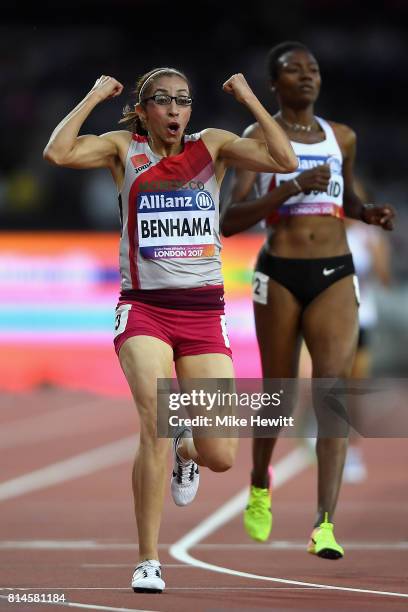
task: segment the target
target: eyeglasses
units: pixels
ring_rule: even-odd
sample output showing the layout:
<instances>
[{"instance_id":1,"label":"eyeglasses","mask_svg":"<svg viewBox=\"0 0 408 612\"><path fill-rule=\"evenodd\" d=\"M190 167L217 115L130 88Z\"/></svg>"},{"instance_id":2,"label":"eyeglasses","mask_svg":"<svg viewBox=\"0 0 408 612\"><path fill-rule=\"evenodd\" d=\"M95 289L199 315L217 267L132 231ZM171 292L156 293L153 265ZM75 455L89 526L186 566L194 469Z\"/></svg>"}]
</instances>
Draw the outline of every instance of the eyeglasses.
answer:
<instances>
[{"instance_id":1,"label":"eyeglasses","mask_svg":"<svg viewBox=\"0 0 408 612\"><path fill-rule=\"evenodd\" d=\"M149 100L153 100L157 105L170 105L173 99L175 100L177 105L182 106L191 106L193 99L188 96L172 96L165 94L155 94L155 95L145 98L141 101L145 102Z\"/></svg>"}]
</instances>

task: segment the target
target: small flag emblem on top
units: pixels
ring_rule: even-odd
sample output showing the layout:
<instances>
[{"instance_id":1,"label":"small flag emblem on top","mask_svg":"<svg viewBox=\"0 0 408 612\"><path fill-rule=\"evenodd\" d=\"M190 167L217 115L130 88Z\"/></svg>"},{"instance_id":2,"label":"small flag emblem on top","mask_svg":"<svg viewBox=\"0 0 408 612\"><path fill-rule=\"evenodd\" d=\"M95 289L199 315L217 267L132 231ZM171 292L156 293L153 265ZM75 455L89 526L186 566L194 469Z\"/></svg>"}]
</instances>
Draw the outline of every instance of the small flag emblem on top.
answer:
<instances>
[{"instance_id":1,"label":"small flag emblem on top","mask_svg":"<svg viewBox=\"0 0 408 612\"><path fill-rule=\"evenodd\" d=\"M137 169L149 163L150 160L146 154L139 154L131 157L130 159L135 169Z\"/></svg>"}]
</instances>

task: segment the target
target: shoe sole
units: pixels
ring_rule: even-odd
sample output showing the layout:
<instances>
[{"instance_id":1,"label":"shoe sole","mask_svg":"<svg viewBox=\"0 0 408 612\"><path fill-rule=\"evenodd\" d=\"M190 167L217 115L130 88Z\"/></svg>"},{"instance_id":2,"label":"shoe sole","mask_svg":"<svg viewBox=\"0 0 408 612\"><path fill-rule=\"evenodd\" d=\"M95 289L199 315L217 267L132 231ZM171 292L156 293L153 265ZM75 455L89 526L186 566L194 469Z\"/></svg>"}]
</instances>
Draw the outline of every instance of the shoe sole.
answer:
<instances>
[{"instance_id":1,"label":"shoe sole","mask_svg":"<svg viewBox=\"0 0 408 612\"><path fill-rule=\"evenodd\" d=\"M257 542L264 542L268 541L269 538L272 530L272 523L266 536L262 538L263 537L258 537L252 534L250 528L247 528L246 524L245 523L245 518L243 524L246 533L251 539Z\"/></svg>"},{"instance_id":2,"label":"shoe sole","mask_svg":"<svg viewBox=\"0 0 408 612\"><path fill-rule=\"evenodd\" d=\"M252 536L248 534L251 539L256 542L263 543L267 542L269 538L269 534L266 538L262 539Z\"/></svg>"},{"instance_id":3,"label":"shoe sole","mask_svg":"<svg viewBox=\"0 0 408 612\"><path fill-rule=\"evenodd\" d=\"M150 593L155 594L162 593L163 591L163 589L151 589L140 587L132 587L134 592L137 593Z\"/></svg>"},{"instance_id":4,"label":"shoe sole","mask_svg":"<svg viewBox=\"0 0 408 612\"><path fill-rule=\"evenodd\" d=\"M327 548L324 548L317 553L314 553L321 558L333 560L336 560L342 558L343 556L339 551Z\"/></svg>"},{"instance_id":5,"label":"shoe sole","mask_svg":"<svg viewBox=\"0 0 408 612\"><path fill-rule=\"evenodd\" d=\"M244 524L245 531L248 536L249 537L253 540L261 543L268 541L270 534L270 530L269 533L263 538L252 535L246 528Z\"/></svg>"},{"instance_id":6,"label":"shoe sole","mask_svg":"<svg viewBox=\"0 0 408 612\"><path fill-rule=\"evenodd\" d=\"M312 549L307 549L308 553L318 557L326 559L335 560L342 558L345 556L338 551L333 549L328 548L324 548L318 552L314 552L316 551Z\"/></svg>"}]
</instances>

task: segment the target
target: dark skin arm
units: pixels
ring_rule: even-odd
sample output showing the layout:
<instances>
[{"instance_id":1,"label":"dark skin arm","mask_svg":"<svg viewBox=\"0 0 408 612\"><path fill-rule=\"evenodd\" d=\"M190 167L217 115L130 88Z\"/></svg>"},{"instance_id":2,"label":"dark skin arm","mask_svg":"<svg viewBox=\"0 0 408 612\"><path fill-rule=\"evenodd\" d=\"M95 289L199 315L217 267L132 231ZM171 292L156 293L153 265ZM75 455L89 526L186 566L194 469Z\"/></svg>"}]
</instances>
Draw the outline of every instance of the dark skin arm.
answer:
<instances>
[{"instance_id":1,"label":"dark skin arm","mask_svg":"<svg viewBox=\"0 0 408 612\"><path fill-rule=\"evenodd\" d=\"M287 181L264 196L258 199L246 200L255 182L257 173L245 170L236 170L234 177L230 202L225 205L221 215L221 230L223 235L227 237L246 230L268 216L292 196L298 193L296 185L291 181ZM343 155L344 203L344 209L346 216L379 226L386 230L392 230L395 213L391 206L375 206L367 208L354 191L353 185L354 179L353 173L356 150L356 135L348 126L330 122L334 131ZM297 181L305 193L311 190L326 191L330 177L330 168L325 164L312 169L305 171L297 176ZM256 123L246 129L243 135L248 138L261 138L260 130Z\"/></svg>"},{"instance_id":2,"label":"dark skin arm","mask_svg":"<svg viewBox=\"0 0 408 612\"><path fill-rule=\"evenodd\" d=\"M354 190L354 165L356 154L356 134L347 126L330 122L335 134L343 155L344 202L344 212L347 217L363 221L368 224L378 225L385 230L392 230L394 226L392 221L395 217L395 211L391 205L366 207L358 196Z\"/></svg>"},{"instance_id":3,"label":"dark skin arm","mask_svg":"<svg viewBox=\"0 0 408 612\"><path fill-rule=\"evenodd\" d=\"M370 246L372 257L373 268L376 275L379 280L384 287L389 287L391 284L391 263L390 261L391 255L388 241L382 233L380 234L376 234L376 239L371 241Z\"/></svg>"}]
</instances>

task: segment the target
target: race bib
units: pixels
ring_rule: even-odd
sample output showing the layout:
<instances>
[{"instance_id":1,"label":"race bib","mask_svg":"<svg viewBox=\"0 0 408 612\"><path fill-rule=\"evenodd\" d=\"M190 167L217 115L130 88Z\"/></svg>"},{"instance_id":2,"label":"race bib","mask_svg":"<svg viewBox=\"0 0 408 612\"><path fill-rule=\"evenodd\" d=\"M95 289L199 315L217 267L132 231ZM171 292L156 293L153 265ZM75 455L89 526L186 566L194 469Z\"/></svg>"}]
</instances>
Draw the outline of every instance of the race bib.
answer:
<instances>
[{"instance_id":1,"label":"race bib","mask_svg":"<svg viewBox=\"0 0 408 612\"><path fill-rule=\"evenodd\" d=\"M131 309L131 304L122 304L116 308L115 313L114 336L115 339L119 335L125 331L128 319L128 316Z\"/></svg>"},{"instance_id":2,"label":"race bib","mask_svg":"<svg viewBox=\"0 0 408 612\"><path fill-rule=\"evenodd\" d=\"M259 271L255 271L253 275L252 284L252 297L253 301L265 305L268 303L268 296L269 276Z\"/></svg>"},{"instance_id":3,"label":"race bib","mask_svg":"<svg viewBox=\"0 0 408 612\"><path fill-rule=\"evenodd\" d=\"M353 282L355 297L358 308L359 307L361 303L360 294L359 283L358 278L356 274L354 274L353 277Z\"/></svg>"},{"instance_id":4,"label":"race bib","mask_svg":"<svg viewBox=\"0 0 408 612\"><path fill-rule=\"evenodd\" d=\"M186 258L213 256L215 251L214 233L215 211L215 203L209 191L185 190L151 193L139 193L137 197L137 218L139 250L142 256L149 259Z\"/></svg>"}]
</instances>

